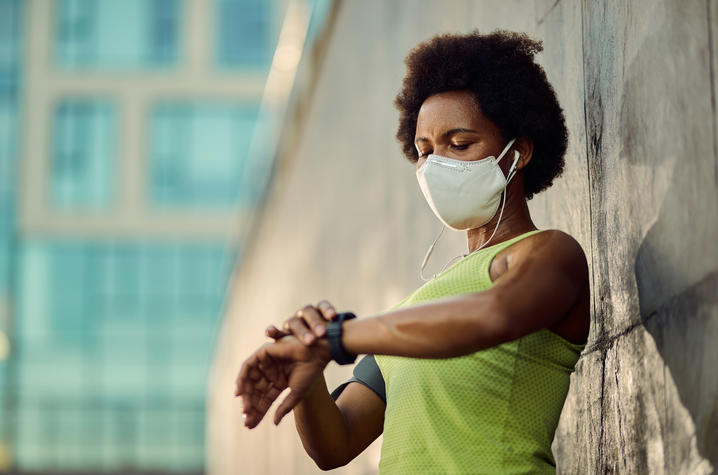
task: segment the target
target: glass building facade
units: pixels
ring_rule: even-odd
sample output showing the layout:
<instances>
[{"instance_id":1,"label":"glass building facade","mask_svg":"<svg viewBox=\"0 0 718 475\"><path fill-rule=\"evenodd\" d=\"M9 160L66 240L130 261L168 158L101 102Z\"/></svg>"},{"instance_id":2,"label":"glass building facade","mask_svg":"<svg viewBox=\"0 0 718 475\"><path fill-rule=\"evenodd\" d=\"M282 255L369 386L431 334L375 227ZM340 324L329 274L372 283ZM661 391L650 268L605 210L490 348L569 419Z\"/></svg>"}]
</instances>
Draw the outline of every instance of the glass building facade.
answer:
<instances>
[{"instance_id":1,"label":"glass building facade","mask_svg":"<svg viewBox=\"0 0 718 475\"><path fill-rule=\"evenodd\" d=\"M229 233L238 209L251 210L261 201L261 194L245 192L256 186L248 154L259 113L263 82L269 70L287 2L280 0L62 0L46 1L0 0L0 470L32 473L127 472L199 473L203 471L206 381L226 285L242 244ZM329 7L329 1L313 1L312 32L317 32ZM192 218L206 214L219 217L211 226L191 225ZM24 44L45 28L48 45ZM42 64L43 50L51 60L45 73L33 65ZM199 20L190 10L199 6L206 12ZM202 65L202 82L189 64ZM48 125L34 136L38 118ZM169 223L166 232L158 232L157 221Z\"/></svg>"},{"instance_id":2,"label":"glass building facade","mask_svg":"<svg viewBox=\"0 0 718 475\"><path fill-rule=\"evenodd\" d=\"M115 174L117 129L116 110L113 103L103 99L85 98L79 99L63 98L61 102L56 106L52 116L51 163L50 171L51 181L51 202L54 207L63 208L107 208L111 202L114 189L113 178Z\"/></svg>"},{"instance_id":3,"label":"glass building facade","mask_svg":"<svg viewBox=\"0 0 718 475\"><path fill-rule=\"evenodd\" d=\"M8 383L13 374L9 363L13 351L10 338L12 326L11 303L13 299L13 284L17 245L16 230L16 220L17 204L16 200L19 139L18 117L22 57L21 32L22 17L21 0L1 0L0 5L0 470L9 468L12 462L12 454L8 443L15 425L12 411L15 398Z\"/></svg>"},{"instance_id":4,"label":"glass building facade","mask_svg":"<svg viewBox=\"0 0 718 475\"><path fill-rule=\"evenodd\" d=\"M55 23L54 58L56 67L63 69L102 69L106 70L171 68L179 60L179 35L182 5L180 0L125 0L118 2L103 0L55 0Z\"/></svg>"},{"instance_id":5,"label":"glass building facade","mask_svg":"<svg viewBox=\"0 0 718 475\"><path fill-rule=\"evenodd\" d=\"M160 102L151 111L149 129L151 142L149 152L151 204L157 207L230 207L236 204L239 194L243 169L246 159L246 151L253 135L253 125L257 118L258 104L244 103L219 103ZM238 155L237 150L245 152L242 157ZM205 150L213 150L208 155Z\"/></svg>"}]
</instances>

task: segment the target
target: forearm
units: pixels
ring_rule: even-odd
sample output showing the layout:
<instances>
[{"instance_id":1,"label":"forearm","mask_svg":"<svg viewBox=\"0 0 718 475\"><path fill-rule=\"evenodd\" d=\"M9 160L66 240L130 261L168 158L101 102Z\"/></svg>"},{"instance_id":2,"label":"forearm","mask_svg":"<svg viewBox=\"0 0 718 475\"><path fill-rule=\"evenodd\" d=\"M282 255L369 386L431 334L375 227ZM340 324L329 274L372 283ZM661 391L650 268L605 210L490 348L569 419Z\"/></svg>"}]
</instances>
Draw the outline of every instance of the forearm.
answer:
<instances>
[{"instance_id":1,"label":"forearm","mask_svg":"<svg viewBox=\"0 0 718 475\"><path fill-rule=\"evenodd\" d=\"M352 446L349 442L349 431L345 420L339 408L328 392L324 376L320 375L314 383L307 397L294 408L294 419L297 430L307 454L324 470L343 465L354 457L347 450Z\"/></svg>"},{"instance_id":2,"label":"forearm","mask_svg":"<svg viewBox=\"0 0 718 475\"><path fill-rule=\"evenodd\" d=\"M358 354L390 355L423 358L448 358L469 354L510 340L512 336L499 322L503 320L499 314L502 310L493 296L487 293L465 295L389 312L372 317L345 321L342 342L348 352Z\"/></svg>"}]
</instances>

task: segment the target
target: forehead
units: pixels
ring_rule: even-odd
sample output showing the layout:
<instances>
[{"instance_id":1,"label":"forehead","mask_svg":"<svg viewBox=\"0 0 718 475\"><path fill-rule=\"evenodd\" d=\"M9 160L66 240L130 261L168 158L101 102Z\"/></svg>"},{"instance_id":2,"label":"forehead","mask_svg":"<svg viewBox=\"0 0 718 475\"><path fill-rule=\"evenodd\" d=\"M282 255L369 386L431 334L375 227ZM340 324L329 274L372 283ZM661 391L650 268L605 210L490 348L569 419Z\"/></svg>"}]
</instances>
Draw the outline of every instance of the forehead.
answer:
<instances>
[{"instance_id":1,"label":"forehead","mask_svg":"<svg viewBox=\"0 0 718 475\"><path fill-rule=\"evenodd\" d=\"M424 101L418 113L416 135L421 137L425 133L440 133L442 129L454 128L459 127L477 129L484 127L487 120L480 111L473 94L467 91L448 91L431 96Z\"/></svg>"}]
</instances>

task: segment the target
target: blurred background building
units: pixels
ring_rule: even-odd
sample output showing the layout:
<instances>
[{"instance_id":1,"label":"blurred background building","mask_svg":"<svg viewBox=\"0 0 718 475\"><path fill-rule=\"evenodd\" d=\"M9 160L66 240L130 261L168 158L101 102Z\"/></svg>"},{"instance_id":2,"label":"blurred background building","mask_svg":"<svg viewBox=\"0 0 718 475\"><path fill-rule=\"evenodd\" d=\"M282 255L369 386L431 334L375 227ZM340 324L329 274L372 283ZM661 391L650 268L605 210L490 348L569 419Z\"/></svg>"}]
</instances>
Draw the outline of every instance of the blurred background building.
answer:
<instances>
[{"instance_id":1,"label":"blurred background building","mask_svg":"<svg viewBox=\"0 0 718 475\"><path fill-rule=\"evenodd\" d=\"M297 79L329 12L329 0L0 0L0 470L24 473L145 472L197 473L204 470L206 381L224 295L231 270L242 254L244 237L271 175L281 127L290 101L301 93Z\"/></svg>"}]
</instances>

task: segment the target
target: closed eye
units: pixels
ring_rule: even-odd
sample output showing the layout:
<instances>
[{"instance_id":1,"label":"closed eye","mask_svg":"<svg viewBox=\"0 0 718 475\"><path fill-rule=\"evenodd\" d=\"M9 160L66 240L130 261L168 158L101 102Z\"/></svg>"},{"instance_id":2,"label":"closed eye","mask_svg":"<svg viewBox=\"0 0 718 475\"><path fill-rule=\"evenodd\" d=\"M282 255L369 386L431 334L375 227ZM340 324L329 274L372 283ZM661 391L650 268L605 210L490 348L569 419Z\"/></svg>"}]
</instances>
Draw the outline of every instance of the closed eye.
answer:
<instances>
[{"instance_id":1,"label":"closed eye","mask_svg":"<svg viewBox=\"0 0 718 475\"><path fill-rule=\"evenodd\" d=\"M451 148L457 150L465 150L472 144L451 144Z\"/></svg>"}]
</instances>

